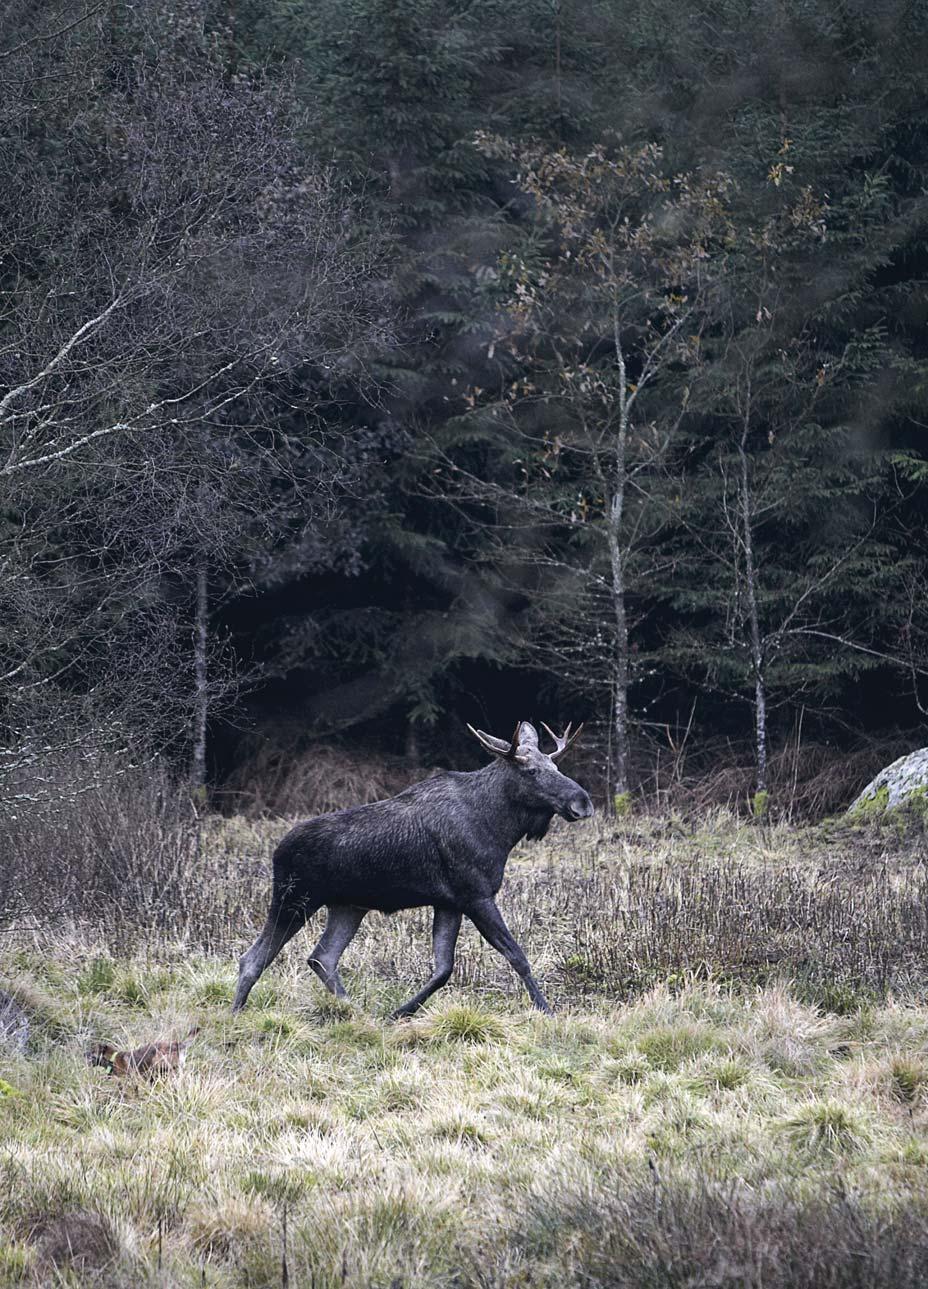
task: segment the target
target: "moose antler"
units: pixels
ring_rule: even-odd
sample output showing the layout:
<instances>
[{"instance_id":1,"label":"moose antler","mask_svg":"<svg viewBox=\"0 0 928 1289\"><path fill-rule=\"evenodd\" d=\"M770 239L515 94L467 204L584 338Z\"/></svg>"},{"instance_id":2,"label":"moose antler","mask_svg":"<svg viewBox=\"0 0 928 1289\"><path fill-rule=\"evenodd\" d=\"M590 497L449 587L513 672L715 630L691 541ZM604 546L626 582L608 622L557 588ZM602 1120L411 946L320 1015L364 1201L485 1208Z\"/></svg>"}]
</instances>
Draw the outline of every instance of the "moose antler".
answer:
<instances>
[{"instance_id":1,"label":"moose antler","mask_svg":"<svg viewBox=\"0 0 928 1289\"><path fill-rule=\"evenodd\" d=\"M511 742L500 739L475 728L467 723L467 728L487 751L494 755L506 758L514 758L518 747L519 732L520 724L517 724L516 729Z\"/></svg>"},{"instance_id":2,"label":"moose antler","mask_svg":"<svg viewBox=\"0 0 928 1289\"><path fill-rule=\"evenodd\" d=\"M551 760L556 761L562 757L573 743L577 740L583 728L582 722L571 735L572 724L568 723L563 736L556 735L552 729L542 722L542 727L554 741L556 745L555 750L548 754Z\"/></svg>"},{"instance_id":3,"label":"moose antler","mask_svg":"<svg viewBox=\"0 0 928 1289\"><path fill-rule=\"evenodd\" d=\"M477 739L485 749L494 755L503 757L507 759L515 759L519 752L520 746L538 747L537 732L528 722L518 721L512 739L508 742L490 735L467 724L467 728Z\"/></svg>"}]
</instances>

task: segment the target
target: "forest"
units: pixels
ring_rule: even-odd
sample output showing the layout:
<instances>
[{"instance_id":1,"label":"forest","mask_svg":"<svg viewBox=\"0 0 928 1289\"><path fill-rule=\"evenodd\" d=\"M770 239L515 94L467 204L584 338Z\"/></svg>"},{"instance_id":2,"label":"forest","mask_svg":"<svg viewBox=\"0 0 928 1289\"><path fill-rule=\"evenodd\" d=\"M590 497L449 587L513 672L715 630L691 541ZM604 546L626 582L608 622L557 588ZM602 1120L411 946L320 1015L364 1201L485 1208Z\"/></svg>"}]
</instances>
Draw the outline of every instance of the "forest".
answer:
<instances>
[{"instance_id":1,"label":"forest","mask_svg":"<svg viewBox=\"0 0 928 1289\"><path fill-rule=\"evenodd\" d=\"M920 744L928 694L925 435L926 13L918 3L755 5L746 0L614 4L565 0L289 0L36 6L8 0L0 62L2 628L0 796L38 801L52 779L72 792L127 763L163 765L220 808L287 809L293 800L377 763L399 782L416 767L478 764L466 722L507 736L518 718L585 721L586 776L597 800L621 811L636 801L732 802L819 815L845 804L882 763Z\"/></svg>"},{"instance_id":2,"label":"forest","mask_svg":"<svg viewBox=\"0 0 928 1289\"><path fill-rule=\"evenodd\" d=\"M913 0L281 0L0 0L0 1286L174 1289L921 1289L928 1281L928 336L928 3Z\"/></svg>"}]
</instances>

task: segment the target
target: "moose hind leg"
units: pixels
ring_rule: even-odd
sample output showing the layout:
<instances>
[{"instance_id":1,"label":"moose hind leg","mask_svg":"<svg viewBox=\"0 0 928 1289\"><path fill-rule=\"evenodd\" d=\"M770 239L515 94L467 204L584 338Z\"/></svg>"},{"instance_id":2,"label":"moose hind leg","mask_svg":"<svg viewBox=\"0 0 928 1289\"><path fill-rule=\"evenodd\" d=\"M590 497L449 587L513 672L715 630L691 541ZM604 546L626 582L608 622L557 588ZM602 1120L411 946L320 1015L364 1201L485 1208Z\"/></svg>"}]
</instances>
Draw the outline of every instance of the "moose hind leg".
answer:
<instances>
[{"instance_id":1,"label":"moose hind leg","mask_svg":"<svg viewBox=\"0 0 928 1289\"><path fill-rule=\"evenodd\" d=\"M410 1016L434 993L448 981L453 971L456 945L462 919L462 914L436 908L434 912L433 935L434 971L426 985L412 998L392 1013L392 1019L398 1019Z\"/></svg>"},{"instance_id":2,"label":"moose hind leg","mask_svg":"<svg viewBox=\"0 0 928 1289\"><path fill-rule=\"evenodd\" d=\"M309 964L327 989L337 997L346 997L346 991L337 969L340 958L359 928L367 910L348 905L330 905L328 909L328 920L322 936L308 959Z\"/></svg>"},{"instance_id":3,"label":"moose hind leg","mask_svg":"<svg viewBox=\"0 0 928 1289\"><path fill-rule=\"evenodd\" d=\"M468 915L482 936L490 945L504 956L522 980L535 1007L547 1014L551 1014L551 1009L540 987L534 977L524 951L512 935L493 899L485 899L468 910Z\"/></svg>"},{"instance_id":4,"label":"moose hind leg","mask_svg":"<svg viewBox=\"0 0 928 1289\"><path fill-rule=\"evenodd\" d=\"M262 973L274 960L285 945L302 927L314 909L288 908L273 904L267 918L265 926L257 940L240 960L238 984L232 1010L236 1013L243 1008L251 990Z\"/></svg>"}]
</instances>

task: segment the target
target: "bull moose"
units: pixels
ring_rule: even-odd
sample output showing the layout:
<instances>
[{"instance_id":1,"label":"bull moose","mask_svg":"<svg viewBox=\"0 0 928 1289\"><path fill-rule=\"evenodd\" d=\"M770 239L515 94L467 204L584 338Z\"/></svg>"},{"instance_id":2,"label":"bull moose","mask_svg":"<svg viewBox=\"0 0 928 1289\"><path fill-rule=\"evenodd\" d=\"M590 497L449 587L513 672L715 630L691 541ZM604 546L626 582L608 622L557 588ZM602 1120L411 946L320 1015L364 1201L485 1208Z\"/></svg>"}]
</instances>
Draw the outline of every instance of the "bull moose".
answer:
<instances>
[{"instance_id":1,"label":"bull moose","mask_svg":"<svg viewBox=\"0 0 928 1289\"><path fill-rule=\"evenodd\" d=\"M256 980L319 907L327 906L326 928L307 961L329 991L340 998L346 996L337 963L369 910L391 913L405 908L433 906L434 971L425 986L392 1014L394 1018L409 1017L451 977L461 920L466 915L490 945L504 955L524 983L535 1008L551 1012L522 949L509 930L495 902L510 851L523 838L543 838L555 813L570 821L591 817L594 806L585 790L556 766L583 728L571 733L571 724L560 738L543 725L556 746L547 754L540 749L537 730L521 720L509 742L467 726L494 761L475 772L442 772L388 799L327 814L297 824L281 841L273 854L273 886L269 914L260 936L241 959L233 1012L242 1009Z\"/></svg>"}]
</instances>

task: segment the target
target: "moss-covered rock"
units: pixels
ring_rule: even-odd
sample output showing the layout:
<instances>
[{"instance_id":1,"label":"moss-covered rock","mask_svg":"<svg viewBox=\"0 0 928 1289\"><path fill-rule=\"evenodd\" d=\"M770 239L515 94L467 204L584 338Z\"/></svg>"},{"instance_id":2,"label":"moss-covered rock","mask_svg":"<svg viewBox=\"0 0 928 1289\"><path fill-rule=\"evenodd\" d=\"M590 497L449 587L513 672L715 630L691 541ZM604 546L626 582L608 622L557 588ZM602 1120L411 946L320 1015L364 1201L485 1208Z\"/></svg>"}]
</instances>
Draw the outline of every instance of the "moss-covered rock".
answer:
<instances>
[{"instance_id":1,"label":"moss-covered rock","mask_svg":"<svg viewBox=\"0 0 928 1289\"><path fill-rule=\"evenodd\" d=\"M847 813L853 819L863 821L883 816L886 812L911 805L920 806L928 793L928 746L903 756L881 771L863 790L849 807Z\"/></svg>"}]
</instances>

